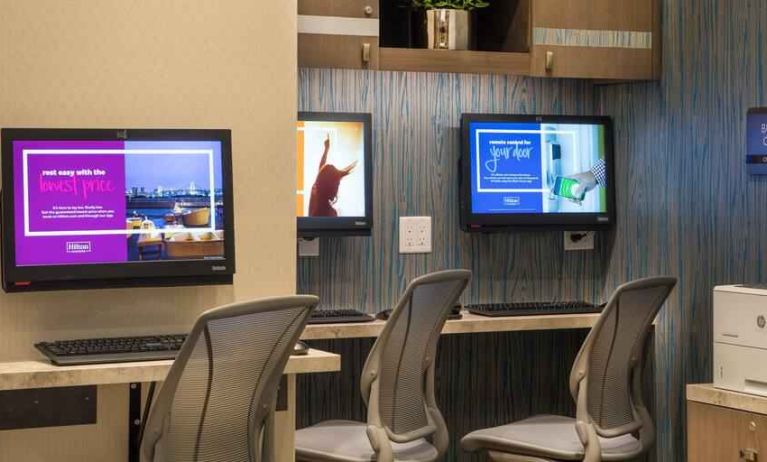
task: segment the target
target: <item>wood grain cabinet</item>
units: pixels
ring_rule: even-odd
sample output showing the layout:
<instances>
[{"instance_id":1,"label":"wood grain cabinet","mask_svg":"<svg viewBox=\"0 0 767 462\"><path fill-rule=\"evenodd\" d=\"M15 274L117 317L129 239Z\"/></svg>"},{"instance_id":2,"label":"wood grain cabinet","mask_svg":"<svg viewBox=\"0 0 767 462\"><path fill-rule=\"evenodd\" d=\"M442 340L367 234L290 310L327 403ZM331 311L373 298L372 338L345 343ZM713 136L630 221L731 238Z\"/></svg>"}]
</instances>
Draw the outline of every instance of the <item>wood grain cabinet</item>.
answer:
<instances>
[{"instance_id":1,"label":"wood grain cabinet","mask_svg":"<svg viewBox=\"0 0 767 462\"><path fill-rule=\"evenodd\" d=\"M687 461L692 462L752 462L767 461L767 397L739 393L715 388L711 385L687 385Z\"/></svg>"},{"instance_id":2,"label":"wood grain cabinet","mask_svg":"<svg viewBox=\"0 0 767 462\"><path fill-rule=\"evenodd\" d=\"M532 21L531 74L537 76L629 80L644 80L659 79L661 69L660 0L533 0L532 5Z\"/></svg>"},{"instance_id":3,"label":"wood grain cabinet","mask_svg":"<svg viewBox=\"0 0 767 462\"><path fill-rule=\"evenodd\" d=\"M750 462L767 461L767 416L712 405L688 402L688 462Z\"/></svg>"},{"instance_id":4,"label":"wood grain cabinet","mask_svg":"<svg viewBox=\"0 0 767 462\"><path fill-rule=\"evenodd\" d=\"M298 64L303 67L369 69L378 69L380 24L378 0L298 0Z\"/></svg>"},{"instance_id":5,"label":"wood grain cabinet","mask_svg":"<svg viewBox=\"0 0 767 462\"><path fill-rule=\"evenodd\" d=\"M473 50L455 51L425 49L425 17L423 11L413 11L392 0L299 0L299 65L303 67L374 69L425 72L489 73L550 77L608 80L651 80L660 78L661 64L660 17L660 0L493 0L488 8L473 13Z\"/></svg>"}]
</instances>

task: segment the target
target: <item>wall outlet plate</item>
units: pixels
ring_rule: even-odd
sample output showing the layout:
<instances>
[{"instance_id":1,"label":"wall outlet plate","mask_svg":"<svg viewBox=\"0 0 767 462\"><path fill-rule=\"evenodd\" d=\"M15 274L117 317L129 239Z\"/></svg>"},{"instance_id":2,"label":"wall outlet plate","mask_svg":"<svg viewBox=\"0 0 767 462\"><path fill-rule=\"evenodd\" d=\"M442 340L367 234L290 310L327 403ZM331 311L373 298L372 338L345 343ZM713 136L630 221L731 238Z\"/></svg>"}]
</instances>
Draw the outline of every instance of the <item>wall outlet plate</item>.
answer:
<instances>
[{"instance_id":1,"label":"wall outlet plate","mask_svg":"<svg viewBox=\"0 0 767 462\"><path fill-rule=\"evenodd\" d=\"M298 257L320 257L320 239L316 238L310 240L299 238L298 241Z\"/></svg>"},{"instance_id":2,"label":"wall outlet plate","mask_svg":"<svg viewBox=\"0 0 767 462\"><path fill-rule=\"evenodd\" d=\"M401 254L428 253L432 252L432 217L400 217L399 228L399 246Z\"/></svg>"},{"instance_id":3,"label":"wall outlet plate","mask_svg":"<svg viewBox=\"0 0 767 462\"><path fill-rule=\"evenodd\" d=\"M591 231L568 231L564 233L564 247L565 251L583 251L594 250L595 246L595 232Z\"/></svg>"}]
</instances>

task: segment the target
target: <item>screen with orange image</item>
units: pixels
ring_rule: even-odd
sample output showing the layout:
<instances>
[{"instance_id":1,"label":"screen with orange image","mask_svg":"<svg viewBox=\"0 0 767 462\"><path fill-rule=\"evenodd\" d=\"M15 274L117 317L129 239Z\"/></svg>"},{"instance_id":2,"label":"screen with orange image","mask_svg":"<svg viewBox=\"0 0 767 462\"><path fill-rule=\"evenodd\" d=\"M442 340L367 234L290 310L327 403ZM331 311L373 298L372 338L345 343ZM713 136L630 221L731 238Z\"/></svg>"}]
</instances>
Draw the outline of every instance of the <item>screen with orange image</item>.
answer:
<instances>
[{"instance_id":1,"label":"screen with orange image","mask_svg":"<svg viewBox=\"0 0 767 462\"><path fill-rule=\"evenodd\" d=\"M364 124L359 122L299 122L298 131L298 166L297 217L365 217L364 146Z\"/></svg>"},{"instance_id":2,"label":"screen with orange image","mask_svg":"<svg viewBox=\"0 0 767 462\"><path fill-rule=\"evenodd\" d=\"M369 227L370 210L369 197L370 162L369 158L370 116L366 114L330 114L304 113L299 115L297 130L297 187L296 214L299 219L299 228L308 227L340 230L344 228L356 229Z\"/></svg>"}]
</instances>

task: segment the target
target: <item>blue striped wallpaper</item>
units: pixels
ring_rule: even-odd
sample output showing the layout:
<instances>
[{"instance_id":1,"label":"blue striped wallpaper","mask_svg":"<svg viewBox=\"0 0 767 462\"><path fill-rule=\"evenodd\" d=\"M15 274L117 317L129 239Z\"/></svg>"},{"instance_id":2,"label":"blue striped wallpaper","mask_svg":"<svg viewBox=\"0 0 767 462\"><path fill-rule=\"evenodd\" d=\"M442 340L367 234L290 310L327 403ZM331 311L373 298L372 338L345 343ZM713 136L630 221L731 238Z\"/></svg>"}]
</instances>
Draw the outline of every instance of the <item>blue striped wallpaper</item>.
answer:
<instances>
[{"instance_id":1,"label":"blue striped wallpaper","mask_svg":"<svg viewBox=\"0 0 767 462\"><path fill-rule=\"evenodd\" d=\"M356 307L375 312L391 305L410 278L431 270L452 267L471 268L476 274L464 301L557 298L602 299L620 283L633 278L658 274L675 274L681 280L660 318L655 337L658 461L684 461L684 383L711 380L711 291L715 284L766 280L767 238L767 178L748 177L745 167L745 113L750 106L767 105L766 61L767 43L767 2L760 0L663 0L664 69L662 82L594 86L589 82L494 76L330 70L300 70L300 110L361 111L373 113L375 128L375 231L371 238L323 239L319 259L300 259L298 291L319 294L326 306ZM594 253L563 253L560 232L468 236L458 228L456 163L459 152L459 117L462 112L605 114L615 117L618 206L618 223L613 232L602 236ZM434 253L424 256L399 256L397 238L397 217L403 215L430 215L434 217Z\"/></svg>"},{"instance_id":2,"label":"blue striped wallpaper","mask_svg":"<svg viewBox=\"0 0 767 462\"><path fill-rule=\"evenodd\" d=\"M746 174L745 118L748 107L766 105L767 2L760 0L664 0L664 69L662 82L600 87L597 92L600 112L614 116L617 133L618 204L622 206L604 286L609 290L625 279L656 273L676 274L681 280L658 325L656 340L659 417L658 422L660 461L683 461L685 409L683 387L685 383L711 381L712 307L712 287L719 284L766 280L767 219L767 177L751 177Z\"/></svg>"},{"instance_id":3,"label":"blue striped wallpaper","mask_svg":"<svg viewBox=\"0 0 767 462\"><path fill-rule=\"evenodd\" d=\"M456 267L471 268L475 276L465 298L472 301L507 300L511 298L570 297L591 299L600 297L605 253L585 253L563 254L562 233L470 235L459 230L457 165L460 148L460 114L466 112L487 112L594 113L594 95L591 85L583 82L562 82L497 76L353 71L349 70L300 70L300 110L372 112L374 124L374 230L372 238L322 239L320 259L301 259L299 263L299 291L318 293L326 306L359 308L374 312L392 306L410 278L433 270ZM429 255L398 255L398 216L428 215L433 217L433 253Z\"/></svg>"}]
</instances>

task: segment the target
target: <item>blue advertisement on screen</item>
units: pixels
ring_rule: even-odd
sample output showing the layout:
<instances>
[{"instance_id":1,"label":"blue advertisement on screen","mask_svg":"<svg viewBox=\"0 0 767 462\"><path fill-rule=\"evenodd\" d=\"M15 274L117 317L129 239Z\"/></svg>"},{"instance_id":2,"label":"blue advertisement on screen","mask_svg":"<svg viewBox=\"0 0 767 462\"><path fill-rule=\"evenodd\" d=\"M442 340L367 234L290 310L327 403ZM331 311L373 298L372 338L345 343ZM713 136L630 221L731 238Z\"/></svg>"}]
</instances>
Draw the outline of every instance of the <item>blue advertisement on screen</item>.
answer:
<instances>
[{"instance_id":1,"label":"blue advertisement on screen","mask_svg":"<svg viewBox=\"0 0 767 462\"><path fill-rule=\"evenodd\" d=\"M756 175L767 175L767 109L754 109L749 112L747 124L747 164L749 173Z\"/></svg>"},{"instance_id":2,"label":"blue advertisement on screen","mask_svg":"<svg viewBox=\"0 0 767 462\"><path fill-rule=\"evenodd\" d=\"M513 130L508 130L507 124L493 124L487 123L472 131L472 157L474 161L473 177L474 205L475 209L491 212L540 213L543 209L542 198L540 193L543 183L541 164L540 124L520 124Z\"/></svg>"},{"instance_id":3,"label":"blue advertisement on screen","mask_svg":"<svg viewBox=\"0 0 767 462\"><path fill-rule=\"evenodd\" d=\"M607 184L605 160L604 127L600 125L535 123L519 122L471 122L469 126L469 147L471 174L472 214L536 214L559 213L605 213L607 209L605 189Z\"/></svg>"}]
</instances>

